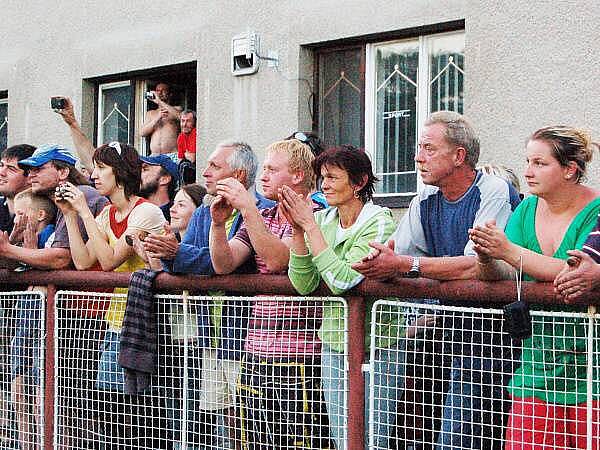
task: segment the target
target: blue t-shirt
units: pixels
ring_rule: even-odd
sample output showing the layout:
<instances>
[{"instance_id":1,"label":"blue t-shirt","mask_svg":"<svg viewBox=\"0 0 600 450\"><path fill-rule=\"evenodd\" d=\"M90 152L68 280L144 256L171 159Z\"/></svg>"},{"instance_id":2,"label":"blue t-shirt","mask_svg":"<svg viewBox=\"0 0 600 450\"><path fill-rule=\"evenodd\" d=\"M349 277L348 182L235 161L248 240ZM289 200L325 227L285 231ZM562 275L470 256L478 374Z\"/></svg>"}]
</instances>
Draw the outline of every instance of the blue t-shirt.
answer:
<instances>
[{"instance_id":1,"label":"blue t-shirt","mask_svg":"<svg viewBox=\"0 0 600 450\"><path fill-rule=\"evenodd\" d=\"M55 225L53 224L49 224L39 233L38 238L38 248L41 249L45 247L48 240L52 235L55 231Z\"/></svg>"},{"instance_id":2,"label":"blue t-shirt","mask_svg":"<svg viewBox=\"0 0 600 450\"><path fill-rule=\"evenodd\" d=\"M514 187L501 178L478 171L475 180L467 191L457 201L448 201L436 186L427 186L412 200L408 211L403 217L396 231L390 238L394 240L396 253L417 256L441 257L472 256L476 255L468 235L468 229L494 219L498 227L504 229L512 212L518 204L520 198ZM443 328L448 330L446 338L453 342L453 352L457 355L465 354L489 356L495 347L500 346L499 336L504 336L499 331L500 321L486 321L471 314L445 312ZM456 306L473 306L473 302L451 302Z\"/></svg>"},{"instance_id":3,"label":"blue t-shirt","mask_svg":"<svg viewBox=\"0 0 600 450\"><path fill-rule=\"evenodd\" d=\"M501 178L478 171L475 180L467 191L457 201L448 201L436 186L427 186L412 200L407 213L403 216L397 229L390 239L395 240L395 253L417 256L441 257L446 256L474 256L473 243L469 240L468 229L494 219L498 227L503 229L519 201L519 196L513 186Z\"/></svg>"}]
</instances>

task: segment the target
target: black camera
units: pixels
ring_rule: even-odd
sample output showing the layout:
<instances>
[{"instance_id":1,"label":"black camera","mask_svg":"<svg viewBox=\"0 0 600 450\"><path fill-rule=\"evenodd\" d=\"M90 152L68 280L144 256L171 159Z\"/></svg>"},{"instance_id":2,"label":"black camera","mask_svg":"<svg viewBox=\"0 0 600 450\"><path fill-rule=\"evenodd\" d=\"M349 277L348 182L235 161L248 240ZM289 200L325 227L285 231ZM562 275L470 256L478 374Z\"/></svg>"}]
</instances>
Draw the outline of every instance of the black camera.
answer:
<instances>
[{"instance_id":1,"label":"black camera","mask_svg":"<svg viewBox=\"0 0 600 450\"><path fill-rule=\"evenodd\" d=\"M149 91L145 93L145 98L150 100L150 99L152 100L156 98L154 92L150 91Z\"/></svg>"},{"instance_id":2,"label":"black camera","mask_svg":"<svg viewBox=\"0 0 600 450\"><path fill-rule=\"evenodd\" d=\"M51 108L54 109L65 109L66 105L67 105L66 100L64 97L51 97Z\"/></svg>"},{"instance_id":3,"label":"black camera","mask_svg":"<svg viewBox=\"0 0 600 450\"><path fill-rule=\"evenodd\" d=\"M55 198L59 200L64 200L65 197L68 191L65 185L60 185L56 187L55 192Z\"/></svg>"},{"instance_id":4,"label":"black camera","mask_svg":"<svg viewBox=\"0 0 600 450\"><path fill-rule=\"evenodd\" d=\"M520 340L528 338L532 335L532 321L528 305L523 301L520 300L504 306L504 329L513 339Z\"/></svg>"}]
</instances>

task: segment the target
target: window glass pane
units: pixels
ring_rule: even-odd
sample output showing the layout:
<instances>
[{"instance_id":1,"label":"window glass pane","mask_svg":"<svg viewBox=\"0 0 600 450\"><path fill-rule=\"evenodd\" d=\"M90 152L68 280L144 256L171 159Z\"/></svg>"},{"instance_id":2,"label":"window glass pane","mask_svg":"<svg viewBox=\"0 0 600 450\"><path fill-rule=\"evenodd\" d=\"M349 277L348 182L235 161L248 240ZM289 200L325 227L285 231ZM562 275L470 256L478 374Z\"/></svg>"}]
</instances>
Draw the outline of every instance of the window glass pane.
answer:
<instances>
[{"instance_id":1,"label":"window glass pane","mask_svg":"<svg viewBox=\"0 0 600 450\"><path fill-rule=\"evenodd\" d=\"M106 86L101 86L101 122L99 125L100 134L99 144L115 141L126 142L131 143L129 134L129 125L131 105L131 87L128 85L114 87Z\"/></svg>"},{"instance_id":2,"label":"window glass pane","mask_svg":"<svg viewBox=\"0 0 600 450\"><path fill-rule=\"evenodd\" d=\"M449 110L463 113L464 66L464 33L450 35L430 37L429 42L430 70L430 112L442 110Z\"/></svg>"},{"instance_id":3,"label":"window glass pane","mask_svg":"<svg viewBox=\"0 0 600 450\"><path fill-rule=\"evenodd\" d=\"M362 130L362 113L361 102L363 94L361 88L360 66L362 53L362 48L357 48L330 52L319 54L319 134L325 143L332 145L350 144L359 147L363 147Z\"/></svg>"},{"instance_id":4,"label":"window glass pane","mask_svg":"<svg viewBox=\"0 0 600 450\"><path fill-rule=\"evenodd\" d=\"M8 126L8 103L0 101L0 150L4 150L7 146Z\"/></svg>"},{"instance_id":5,"label":"window glass pane","mask_svg":"<svg viewBox=\"0 0 600 450\"><path fill-rule=\"evenodd\" d=\"M376 109L375 131L376 149L376 157L375 166L380 183L378 183L378 193L404 193L416 191L416 175L414 159L417 135L417 76L419 68L419 44L417 40L376 47Z\"/></svg>"}]
</instances>

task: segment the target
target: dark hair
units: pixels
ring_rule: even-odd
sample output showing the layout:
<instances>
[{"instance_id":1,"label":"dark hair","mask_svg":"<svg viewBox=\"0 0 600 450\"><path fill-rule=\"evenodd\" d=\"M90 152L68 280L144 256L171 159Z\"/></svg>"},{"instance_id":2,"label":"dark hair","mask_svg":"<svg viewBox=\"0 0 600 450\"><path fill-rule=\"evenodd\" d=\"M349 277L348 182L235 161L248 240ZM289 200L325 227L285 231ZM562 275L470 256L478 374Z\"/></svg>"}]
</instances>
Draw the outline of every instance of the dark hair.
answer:
<instances>
[{"instance_id":1,"label":"dark hair","mask_svg":"<svg viewBox=\"0 0 600 450\"><path fill-rule=\"evenodd\" d=\"M51 162L57 170L65 168L69 170L67 181L76 186L83 185L90 185L89 179L85 176L74 166L63 161L52 160Z\"/></svg>"},{"instance_id":2,"label":"dark hair","mask_svg":"<svg viewBox=\"0 0 600 450\"><path fill-rule=\"evenodd\" d=\"M360 149L350 145L343 145L339 147L331 147L327 149L317 157L313 163L315 173L320 174L323 166L334 166L343 170L347 173L351 183L355 185L359 185L363 182L363 178L367 176L367 181L360 191L358 191L358 195L362 202L365 203L372 199L375 187L375 183L380 180L373 173L371 162L364 149Z\"/></svg>"},{"instance_id":3,"label":"dark hair","mask_svg":"<svg viewBox=\"0 0 600 450\"><path fill-rule=\"evenodd\" d=\"M185 109L180 113L180 117L181 116L189 114L192 114L194 123L194 126L196 126L197 120L197 115L195 111L190 109Z\"/></svg>"},{"instance_id":4,"label":"dark hair","mask_svg":"<svg viewBox=\"0 0 600 450\"><path fill-rule=\"evenodd\" d=\"M181 188L191 199L197 208L203 203L203 199L207 192L204 187L197 183L193 183L182 186Z\"/></svg>"},{"instance_id":5,"label":"dark hair","mask_svg":"<svg viewBox=\"0 0 600 450\"><path fill-rule=\"evenodd\" d=\"M33 146L28 144L17 144L19 145L14 145L3 150L0 157L7 159L16 159L19 161L31 157L36 149L37 148Z\"/></svg>"},{"instance_id":6,"label":"dark hair","mask_svg":"<svg viewBox=\"0 0 600 450\"><path fill-rule=\"evenodd\" d=\"M160 166L161 171L160 169L159 177L162 176L168 176L170 177L170 181L168 185L168 196L171 201L172 201L177 191L178 185L178 177L175 177L162 166Z\"/></svg>"},{"instance_id":7,"label":"dark hair","mask_svg":"<svg viewBox=\"0 0 600 450\"><path fill-rule=\"evenodd\" d=\"M100 162L112 168L116 179L116 183L124 188L124 193L127 198L138 193L140 189L141 179L141 169L142 163L135 148L125 143L119 143L121 150L121 154L112 146L118 143L103 144L95 150L93 157L94 162Z\"/></svg>"}]
</instances>

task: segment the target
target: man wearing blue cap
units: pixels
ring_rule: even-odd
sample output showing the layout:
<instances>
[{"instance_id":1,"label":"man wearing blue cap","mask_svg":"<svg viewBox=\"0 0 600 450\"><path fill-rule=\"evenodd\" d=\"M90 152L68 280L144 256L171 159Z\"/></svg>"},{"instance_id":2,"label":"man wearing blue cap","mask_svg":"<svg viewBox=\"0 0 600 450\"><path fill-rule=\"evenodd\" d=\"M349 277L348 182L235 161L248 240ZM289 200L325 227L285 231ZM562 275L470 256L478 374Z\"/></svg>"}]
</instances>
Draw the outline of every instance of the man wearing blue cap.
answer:
<instances>
[{"instance_id":1,"label":"man wearing blue cap","mask_svg":"<svg viewBox=\"0 0 600 450\"><path fill-rule=\"evenodd\" d=\"M9 244L6 234L0 234L0 252L6 258L24 263L35 268L46 269L67 269L71 264L71 259L68 236L65 221L60 208L60 201L55 196L56 187L67 181L81 187L85 195L91 210L94 214L98 214L108 202L106 198L100 196L96 190L89 186L89 182L75 167L77 160L73 153L65 147L55 144L47 144L41 146L28 158L19 161L19 167L28 169L28 176L33 193L46 196L56 203L59 208L56 220L56 227L54 240L50 248L40 249L27 249ZM80 227L85 234L84 223L80 223Z\"/></svg>"},{"instance_id":2,"label":"man wearing blue cap","mask_svg":"<svg viewBox=\"0 0 600 450\"><path fill-rule=\"evenodd\" d=\"M84 194L90 209L94 215L98 214L109 201L89 185L89 181L75 168L77 160L71 151L61 145L47 144L39 147L30 157L18 161L19 167L26 169L33 193L39 195L46 196L58 206L59 210L56 217L54 238L50 247L38 249L23 248L9 243L6 233L0 233L0 254L13 261L19 261L36 268L47 269L65 269L72 265L71 255L65 219L60 208L64 202L56 188L67 181L77 186ZM94 344L98 341L102 320L89 320L90 314L97 314L102 312L95 311L87 305L82 308L83 314L73 311L66 314L64 318L71 327L83 329L86 337L83 341L91 344L88 348L74 349L69 342L60 341L60 346L67 349L73 357L65 361L66 379L78 381L69 391L66 409L68 417L63 423L61 433L66 442L71 442L73 448L89 448L85 433L89 428L89 421L81 413L89 408L93 387L82 374L92 369L89 362L97 361L97 350ZM87 236L83 222L79 219L78 224L85 241ZM65 388L59 383L60 390Z\"/></svg>"},{"instance_id":3,"label":"man wearing blue cap","mask_svg":"<svg viewBox=\"0 0 600 450\"><path fill-rule=\"evenodd\" d=\"M142 166L141 183L139 195L155 205L159 206L168 222L170 222L170 210L178 185L178 165L167 154L163 154L145 157L139 157L142 161Z\"/></svg>"}]
</instances>

